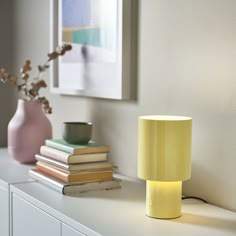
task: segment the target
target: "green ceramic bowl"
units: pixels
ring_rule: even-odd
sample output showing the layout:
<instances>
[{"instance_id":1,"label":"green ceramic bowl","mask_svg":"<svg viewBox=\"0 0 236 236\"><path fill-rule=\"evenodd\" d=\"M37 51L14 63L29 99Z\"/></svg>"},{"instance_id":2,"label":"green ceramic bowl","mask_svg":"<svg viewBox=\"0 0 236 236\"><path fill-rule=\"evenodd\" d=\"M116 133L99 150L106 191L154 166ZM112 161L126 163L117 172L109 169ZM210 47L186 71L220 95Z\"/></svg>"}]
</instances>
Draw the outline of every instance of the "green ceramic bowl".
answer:
<instances>
[{"instance_id":1,"label":"green ceramic bowl","mask_svg":"<svg viewBox=\"0 0 236 236\"><path fill-rule=\"evenodd\" d=\"M92 136L92 123L86 122L65 122L63 123L62 132L62 136L65 141L72 144L86 144L91 140Z\"/></svg>"}]
</instances>

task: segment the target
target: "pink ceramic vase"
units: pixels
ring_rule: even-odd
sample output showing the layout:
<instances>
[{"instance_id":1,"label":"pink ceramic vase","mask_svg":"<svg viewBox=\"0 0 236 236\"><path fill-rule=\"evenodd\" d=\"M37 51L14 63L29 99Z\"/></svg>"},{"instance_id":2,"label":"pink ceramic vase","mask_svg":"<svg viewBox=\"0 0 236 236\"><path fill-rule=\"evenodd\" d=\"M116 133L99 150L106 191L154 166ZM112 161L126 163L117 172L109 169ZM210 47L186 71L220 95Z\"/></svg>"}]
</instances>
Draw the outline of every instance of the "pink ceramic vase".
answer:
<instances>
[{"instance_id":1,"label":"pink ceramic vase","mask_svg":"<svg viewBox=\"0 0 236 236\"><path fill-rule=\"evenodd\" d=\"M21 163L33 163L36 161L35 154L39 153L41 145L45 144L44 143L45 139L52 139L52 128L51 124L49 120L44 113L41 107L41 104L37 101L32 101L18 100L18 103L16 112L10 121L8 125L8 149L9 153L13 158Z\"/></svg>"}]
</instances>

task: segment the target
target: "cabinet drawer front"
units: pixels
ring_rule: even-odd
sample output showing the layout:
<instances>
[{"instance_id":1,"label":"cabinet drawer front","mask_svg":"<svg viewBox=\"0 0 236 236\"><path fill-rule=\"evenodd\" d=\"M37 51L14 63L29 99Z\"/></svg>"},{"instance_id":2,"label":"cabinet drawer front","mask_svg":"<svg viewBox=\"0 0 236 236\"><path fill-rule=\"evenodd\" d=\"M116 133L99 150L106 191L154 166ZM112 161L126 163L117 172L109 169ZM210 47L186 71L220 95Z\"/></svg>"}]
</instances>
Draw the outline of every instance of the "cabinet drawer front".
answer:
<instances>
[{"instance_id":1,"label":"cabinet drawer front","mask_svg":"<svg viewBox=\"0 0 236 236\"><path fill-rule=\"evenodd\" d=\"M74 229L63 223L62 224L62 236L85 236L85 235Z\"/></svg>"},{"instance_id":2,"label":"cabinet drawer front","mask_svg":"<svg viewBox=\"0 0 236 236\"><path fill-rule=\"evenodd\" d=\"M23 199L14 194L13 193L12 202L12 236L33 236L31 235L38 236L60 236L61 231L60 228L60 221L49 215L45 212L34 206Z\"/></svg>"},{"instance_id":3,"label":"cabinet drawer front","mask_svg":"<svg viewBox=\"0 0 236 236\"><path fill-rule=\"evenodd\" d=\"M8 190L0 186L0 235L3 236L8 236L9 234L9 205L8 194Z\"/></svg>"}]
</instances>

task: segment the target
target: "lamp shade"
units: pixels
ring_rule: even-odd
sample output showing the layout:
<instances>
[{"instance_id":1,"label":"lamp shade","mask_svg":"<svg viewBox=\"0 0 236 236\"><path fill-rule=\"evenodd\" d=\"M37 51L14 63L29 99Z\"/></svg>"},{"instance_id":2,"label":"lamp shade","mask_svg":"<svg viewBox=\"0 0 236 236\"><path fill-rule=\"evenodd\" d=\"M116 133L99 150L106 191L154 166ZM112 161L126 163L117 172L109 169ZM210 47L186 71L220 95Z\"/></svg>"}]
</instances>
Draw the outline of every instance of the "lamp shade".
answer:
<instances>
[{"instance_id":1,"label":"lamp shade","mask_svg":"<svg viewBox=\"0 0 236 236\"><path fill-rule=\"evenodd\" d=\"M138 177L146 180L159 181L183 181L189 179L191 175L191 148L192 118L180 116L141 116L139 119L139 127L138 150Z\"/></svg>"}]
</instances>

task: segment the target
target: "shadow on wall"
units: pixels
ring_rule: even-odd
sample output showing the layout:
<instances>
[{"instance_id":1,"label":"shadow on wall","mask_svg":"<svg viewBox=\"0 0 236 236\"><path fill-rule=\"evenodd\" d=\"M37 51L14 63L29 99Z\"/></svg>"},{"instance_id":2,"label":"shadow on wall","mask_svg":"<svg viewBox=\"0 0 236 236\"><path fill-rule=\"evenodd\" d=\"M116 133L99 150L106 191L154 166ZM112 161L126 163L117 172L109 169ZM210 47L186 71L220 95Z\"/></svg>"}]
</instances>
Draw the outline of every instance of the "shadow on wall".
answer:
<instances>
[{"instance_id":1,"label":"shadow on wall","mask_svg":"<svg viewBox=\"0 0 236 236\"><path fill-rule=\"evenodd\" d=\"M12 19L9 15L11 11L12 5L12 0L0 0L0 27L1 31L0 44L0 68L4 67L11 71L12 61L12 44L11 46L12 38ZM13 115L15 111L16 103L13 89L9 85L5 84L0 84L0 147L7 146L7 126L9 121Z\"/></svg>"},{"instance_id":2,"label":"shadow on wall","mask_svg":"<svg viewBox=\"0 0 236 236\"><path fill-rule=\"evenodd\" d=\"M0 141L0 147L6 147L7 145L7 129L8 123L14 114L15 113L16 105L16 100L13 93L13 89L8 86L9 85L0 84L0 92L1 96L0 103Z\"/></svg>"},{"instance_id":3,"label":"shadow on wall","mask_svg":"<svg viewBox=\"0 0 236 236\"><path fill-rule=\"evenodd\" d=\"M106 142L107 140L106 133L115 128L107 126L106 118L108 115L109 119L115 114L110 114L109 106L117 105L119 107L120 104L125 103L125 104L129 103L133 104L138 102L138 64L139 55L138 50L139 39L138 35L139 19L139 1L135 0L132 0L132 16L131 20L132 24L131 31L132 29L131 36L131 64L130 99L121 101L119 100L115 100L99 99L99 101L93 99L91 102L91 107L90 111L91 111L90 117L92 117L92 121L96 124L93 129L93 136L97 138L101 142Z\"/></svg>"},{"instance_id":4,"label":"shadow on wall","mask_svg":"<svg viewBox=\"0 0 236 236\"><path fill-rule=\"evenodd\" d=\"M139 39L138 35L139 19L139 1L135 0L132 0L132 10L131 31L132 29L131 36L131 87L130 91L131 95L131 100L138 100L138 65L139 55L138 51Z\"/></svg>"}]
</instances>

